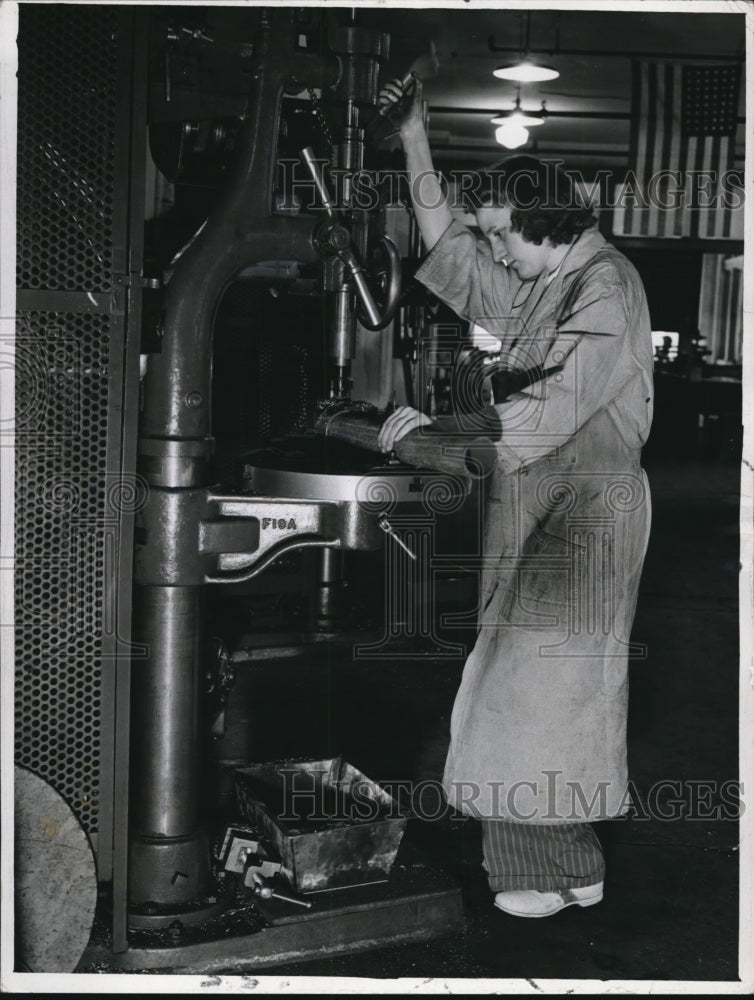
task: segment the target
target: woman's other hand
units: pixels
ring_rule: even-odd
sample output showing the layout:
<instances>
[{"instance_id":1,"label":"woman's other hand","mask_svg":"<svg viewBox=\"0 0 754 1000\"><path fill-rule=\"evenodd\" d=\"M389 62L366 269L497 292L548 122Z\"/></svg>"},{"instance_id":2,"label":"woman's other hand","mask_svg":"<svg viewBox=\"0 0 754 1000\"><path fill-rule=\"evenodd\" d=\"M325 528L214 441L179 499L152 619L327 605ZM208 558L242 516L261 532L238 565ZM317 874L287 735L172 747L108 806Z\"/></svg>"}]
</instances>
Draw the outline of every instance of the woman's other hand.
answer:
<instances>
[{"instance_id":1,"label":"woman's other hand","mask_svg":"<svg viewBox=\"0 0 754 1000\"><path fill-rule=\"evenodd\" d=\"M378 437L378 445L383 452L389 452L393 450L394 445L414 429L432 423L431 419L419 410L406 406L402 406L395 410L386 420L380 430Z\"/></svg>"}]
</instances>

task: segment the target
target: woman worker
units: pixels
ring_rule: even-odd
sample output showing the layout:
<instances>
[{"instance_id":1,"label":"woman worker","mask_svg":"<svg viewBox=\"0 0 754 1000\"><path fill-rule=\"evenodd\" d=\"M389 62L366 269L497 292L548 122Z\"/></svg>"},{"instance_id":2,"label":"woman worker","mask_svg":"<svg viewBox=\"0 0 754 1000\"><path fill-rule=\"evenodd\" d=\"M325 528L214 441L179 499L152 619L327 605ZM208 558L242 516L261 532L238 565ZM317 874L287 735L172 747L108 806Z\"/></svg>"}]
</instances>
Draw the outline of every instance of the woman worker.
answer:
<instances>
[{"instance_id":1,"label":"woman worker","mask_svg":"<svg viewBox=\"0 0 754 1000\"><path fill-rule=\"evenodd\" d=\"M593 214L578 204L566 173L529 157L513 157L477 193L475 212L481 239L452 215L433 167L421 110L421 87L417 80L414 98L399 124L416 216L429 253L415 277L463 318L479 325L502 342L501 368L521 373L518 392L501 389L494 396L501 427L494 470L486 481L485 534L478 639L466 663L452 713L451 740L442 784L450 804L482 821L484 863L497 908L520 917L545 917L571 905L590 906L603 899L604 855L590 821L614 818L628 811L626 743L627 683L630 632L650 523L649 495L639 456L651 423L653 354L645 293L635 268L597 231ZM382 425L379 445L387 452L406 436L425 434L429 418L413 408L400 407ZM383 88L381 102L396 102L403 94L396 82ZM506 371L498 372L498 385L505 385Z\"/></svg>"}]
</instances>

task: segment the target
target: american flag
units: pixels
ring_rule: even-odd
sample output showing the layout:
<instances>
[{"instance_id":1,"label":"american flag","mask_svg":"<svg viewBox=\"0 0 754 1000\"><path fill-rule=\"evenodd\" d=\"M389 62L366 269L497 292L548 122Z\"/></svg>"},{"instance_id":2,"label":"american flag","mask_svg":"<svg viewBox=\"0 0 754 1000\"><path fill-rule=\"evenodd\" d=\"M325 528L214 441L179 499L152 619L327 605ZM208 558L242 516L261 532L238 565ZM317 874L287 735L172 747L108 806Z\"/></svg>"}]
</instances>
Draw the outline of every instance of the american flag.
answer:
<instances>
[{"instance_id":1,"label":"american flag","mask_svg":"<svg viewBox=\"0 0 754 1000\"><path fill-rule=\"evenodd\" d=\"M641 61L632 64L632 124L630 150L631 169L624 184L616 188L614 231L618 235L654 237L743 238L742 210L735 207L742 194L733 167L741 67L737 64L704 66Z\"/></svg>"}]
</instances>

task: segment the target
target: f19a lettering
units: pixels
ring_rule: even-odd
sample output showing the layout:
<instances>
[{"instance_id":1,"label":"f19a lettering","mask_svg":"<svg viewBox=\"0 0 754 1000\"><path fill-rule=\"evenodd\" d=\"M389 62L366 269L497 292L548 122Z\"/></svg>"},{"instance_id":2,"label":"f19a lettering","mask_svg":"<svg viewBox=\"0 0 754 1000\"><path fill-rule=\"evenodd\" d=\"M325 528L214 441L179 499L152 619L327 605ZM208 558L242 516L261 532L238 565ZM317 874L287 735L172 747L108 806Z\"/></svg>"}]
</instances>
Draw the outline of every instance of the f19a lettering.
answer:
<instances>
[{"instance_id":1,"label":"f19a lettering","mask_svg":"<svg viewBox=\"0 0 754 1000\"><path fill-rule=\"evenodd\" d=\"M296 523L295 519L263 517L262 520L262 529L287 530L287 531L296 530Z\"/></svg>"}]
</instances>

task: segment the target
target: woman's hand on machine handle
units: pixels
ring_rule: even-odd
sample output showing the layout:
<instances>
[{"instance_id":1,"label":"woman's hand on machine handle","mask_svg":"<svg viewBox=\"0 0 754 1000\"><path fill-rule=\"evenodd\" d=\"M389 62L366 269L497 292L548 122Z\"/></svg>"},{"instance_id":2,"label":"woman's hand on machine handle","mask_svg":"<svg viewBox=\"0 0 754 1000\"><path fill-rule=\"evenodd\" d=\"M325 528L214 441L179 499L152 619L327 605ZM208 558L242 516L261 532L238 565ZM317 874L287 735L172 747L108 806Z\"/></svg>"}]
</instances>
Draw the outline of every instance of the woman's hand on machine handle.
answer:
<instances>
[{"instance_id":1,"label":"woman's hand on machine handle","mask_svg":"<svg viewBox=\"0 0 754 1000\"><path fill-rule=\"evenodd\" d=\"M415 88L408 108L402 115L399 130L405 154L412 201L417 222L427 251L434 247L453 221L447 201L447 192L443 190L439 176L435 173L427 133L423 123L422 85L419 79L415 77ZM389 108L403 97L403 81L393 80L383 88L378 99L383 107Z\"/></svg>"},{"instance_id":2,"label":"woman's hand on machine handle","mask_svg":"<svg viewBox=\"0 0 754 1000\"><path fill-rule=\"evenodd\" d=\"M417 77L412 78L413 89L410 102L407 102L400 119L399 129L402 139L418 129L423 130L422 81ZM385 108L391 104L396 105L406 96L408 89L403 87L402 82L398 77L387 83L378 94L378 103L381 109Z\"/></svg>"},{"instance_id":3,"label":"woman's hand on machine handle","mask_svg":"<svg viewBox=\"0 0 754 1000\"><path fill-rule=\"evenodd\" d=\"M387 419L381 427L378 437L378 445L383 452L389 452L393 450L394 445L414 429L432 423L431 419L420 411L408 406L402 406L395 410Z\"/></svg>"}]
</instances>

